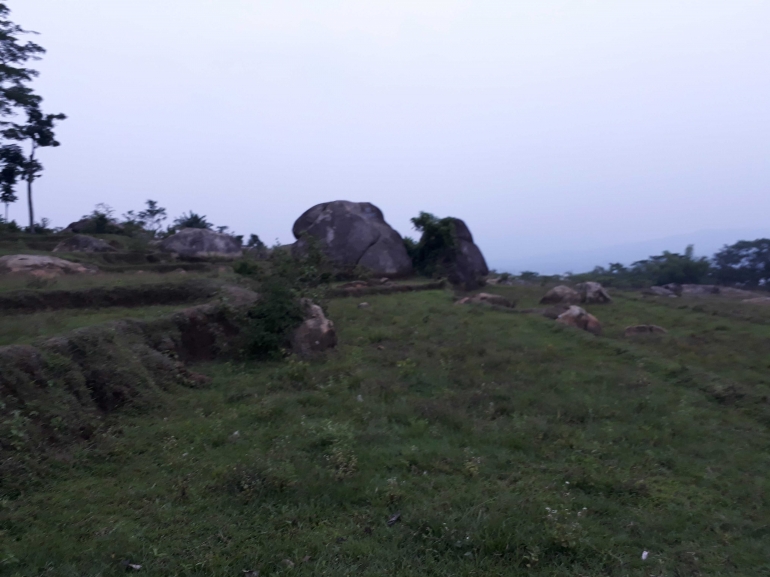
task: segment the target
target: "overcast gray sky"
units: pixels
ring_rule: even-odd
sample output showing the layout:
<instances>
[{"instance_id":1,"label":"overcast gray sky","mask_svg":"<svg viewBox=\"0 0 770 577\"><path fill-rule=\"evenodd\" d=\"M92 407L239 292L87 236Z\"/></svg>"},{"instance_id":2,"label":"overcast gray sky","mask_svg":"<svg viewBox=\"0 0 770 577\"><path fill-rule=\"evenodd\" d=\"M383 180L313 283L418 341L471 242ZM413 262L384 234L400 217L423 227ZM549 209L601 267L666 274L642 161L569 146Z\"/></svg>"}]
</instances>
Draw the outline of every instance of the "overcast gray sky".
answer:
<instances>
[{"instance_id":1,"label":"overcast gray sky","mask_svg":"<svg viewBox=\"0 0 770 577\"><path fill-rule=\"evenodd\" d=\"M505 269L544 254L595 249L708 230L770 230L770 4L767 0L503 1L235 0L9 0L13 20L42 34L37 40L47 49L37 86L49 111L69 114L60 131L61 148L43 152L47 170L37 187L37 212L62 227L104 201L121 213L154 198L175 215L191 209L242 234L257 233L267 242L290 242L292 222L312 204L337 199L374 202L401 234L411 235L409 219L421 210L465 219L492 266ZM10 214L24 221L22 202Z\"/></svg>"}]
</instances>

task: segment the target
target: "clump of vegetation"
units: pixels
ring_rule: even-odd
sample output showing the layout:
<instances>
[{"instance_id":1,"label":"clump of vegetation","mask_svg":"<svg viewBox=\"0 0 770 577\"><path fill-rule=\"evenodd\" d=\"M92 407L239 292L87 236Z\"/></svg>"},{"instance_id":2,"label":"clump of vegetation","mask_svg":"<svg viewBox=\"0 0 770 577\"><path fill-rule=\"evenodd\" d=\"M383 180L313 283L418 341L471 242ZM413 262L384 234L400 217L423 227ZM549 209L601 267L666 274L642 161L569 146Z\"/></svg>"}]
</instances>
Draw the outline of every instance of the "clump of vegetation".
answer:
<instances>
[{"instance_id":1,"label":"clump of vegetation","mask_svg":"<svg viewBox=\"0 0 770 577\"><path fill-rule=\"evenodd\" d=\"M665 251L660 255L654 256L638 261L627 267L620 263L611 263L608 268L597 266L591 273L572 275L572 281L579 282L585 280L594 280L607 286L624 287L640 287L673 283L680 284L700 284L710 279L711 271L711 265L707 257L694 257L694 247L690 244L683 254Z\"/></svg>"},{"instance_id":2,"label":"clump of vegetation","mask_svg":"<svg viewBox=\"0 0 770 577\"><path fill-rule=\"evenodd\" d=\"M303 321L303 314L296 293L284 278L275 275L267 277L260 285L260 299L247 313L249 323L243 334L244 343L243 352L247 357L260 359L269 358L275 358L281 356L283 351L288 348L292 331Z\"/></svg>"},{"instance_id":3,"label":"clump of vegetation","mask_svg":"<svg viewBox=\"0 0 770 577\"><path fill-rule=\"evenodd\" d=\"M407 251L412 260L415 270L420 274L430 277L438 277L445 276L448 272L447 267L454 259L457 248L454 219L450 218L439 218L432 214L424 212L420 212L419 216L411 219L414 228L421 233L421 238L417 242L407 236L405 240Z\"/></svg>"},{"instance_id":4,"label":"clump of vegetation","mask_svg":"<svg viewBox=\"0 0 770 577\"><path fill-rule=\"evenodd\" d=\"M736 285L753 288L762 287L770 287L770 239L759 239L752 241L740 241L730 246L726 246L715 255L713 261L713 277L722 284Z\"/></svg>"},{"instance_id":5,"label":"clump of vegetation","mask_svg":"<svg viewBox=\"0 0 770 577\"><path fill-rule=\"evenodd\" d=\"M191 228L207 229L211 230L214 225L206 220L206 216L197 214L191 210L189 213L184 213L179 217L174 220L174 229Z\"/></svg>"}]
</instances>

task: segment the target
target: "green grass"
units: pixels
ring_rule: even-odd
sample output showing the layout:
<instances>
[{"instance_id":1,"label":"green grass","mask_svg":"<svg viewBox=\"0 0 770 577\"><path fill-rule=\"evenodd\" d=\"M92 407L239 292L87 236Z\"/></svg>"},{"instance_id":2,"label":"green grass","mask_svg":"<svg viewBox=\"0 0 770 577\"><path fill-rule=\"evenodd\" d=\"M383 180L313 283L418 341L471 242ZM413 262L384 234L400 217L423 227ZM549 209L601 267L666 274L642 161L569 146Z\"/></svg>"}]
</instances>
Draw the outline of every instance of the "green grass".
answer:
<instances>
[{"instance_id":1,"label":"green grass","mask_svg":"<svg viewBox=\"0 0 770 577\"><path fill-rule=\"evenodd\" d=\"M39 338L57 335L72 330L116 320L129 318L140 320L152 319L181 309L188 305L166 305L162 306L132 307L114 307L97 310L92 309L47 311L27 314L0 315L0 346L14 344L28 344Z\"/></svg>"},{"instance_id":2,"label":"green grass","mask_svg":"<svg viewBox=\"0 0 770 577\"><path fill-rule=\"evenodd\" d=\"M437 291L365 297L372 306L358 310L356 299L337 299L328 306L341 340L337 350L320 359L269 363L216 363L195 368L214 377L208 389L176 390L151 414L125 413L111 418L93 442L28 465L28 478L15 479L0 506L0 575L124 575L123 560L142 565L141 575L243 575L243 570L259 570L262 575L770 575L769 447L768 309L713 299L645 300L634 294L617 294L615 304L587 308L604 322L605 336L599 339L538 316L453 304L450 293ZM671 331L667 336L630 341L621 337L624 326L640 322L660 324ZM544 291L538 287L494 288L528 308ZM389 527L386 521L398 512L400 520Z\"/></svg>"},{"instance_id":3,"label":"green grass","mask_svg":"<svg viewBox=\"0 0 770 577\"><path fill-rule=\"evenodd\" d=\"M0 292L20 290L74 290L98 287L129 286L148 285L160 283L181 282L188 282L195 279L214 278L231 279L233 275L225 273L199 273L195 272L179 273L167 273L145 272L141 274L111 273L64 275L51 279L37 279L22 275L0 275Z\"/></svg>"}]
</instances>

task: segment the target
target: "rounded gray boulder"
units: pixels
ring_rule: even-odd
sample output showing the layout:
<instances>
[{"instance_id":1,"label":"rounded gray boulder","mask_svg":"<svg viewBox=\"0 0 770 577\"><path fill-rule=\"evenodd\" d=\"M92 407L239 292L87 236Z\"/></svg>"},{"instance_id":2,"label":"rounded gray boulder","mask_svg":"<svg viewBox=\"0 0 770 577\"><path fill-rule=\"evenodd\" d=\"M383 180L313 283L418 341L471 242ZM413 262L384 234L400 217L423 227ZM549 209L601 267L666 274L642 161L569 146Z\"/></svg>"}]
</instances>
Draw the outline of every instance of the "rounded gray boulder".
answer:
<instances>
[{"instance_id":1,"label":"rounded gray boulder","mask_svg":"<svg viewBox=\"0 0 770 577\"><path fill-rule=\"evenodd\" d=\"M175 254L184 258L205 258L209 257L232 258L238 258L242 256L242 243L240 239L230 235L215 232L207 229L191 228L184 228L159 242L157 246L161 251Z\"/></svg>"},{"instance_id":2,"label":"rounded gray boulder","mask_svg":"<svg viewBox=\"0 0 770 577\"><path fill-rule=\"evenodd\" d=\"M409 276L412 272L412 263L402 238L384 219L382 211L371 203L359 203L347 201L334 201L317 205L311 208L298 218L293 227L293 234L298 240L293 249L296 255L306 253L311 239L315 239L328 257L335 265L344 268L363 267L380 276L389 277Z\"/></svg>"}]
</instances>

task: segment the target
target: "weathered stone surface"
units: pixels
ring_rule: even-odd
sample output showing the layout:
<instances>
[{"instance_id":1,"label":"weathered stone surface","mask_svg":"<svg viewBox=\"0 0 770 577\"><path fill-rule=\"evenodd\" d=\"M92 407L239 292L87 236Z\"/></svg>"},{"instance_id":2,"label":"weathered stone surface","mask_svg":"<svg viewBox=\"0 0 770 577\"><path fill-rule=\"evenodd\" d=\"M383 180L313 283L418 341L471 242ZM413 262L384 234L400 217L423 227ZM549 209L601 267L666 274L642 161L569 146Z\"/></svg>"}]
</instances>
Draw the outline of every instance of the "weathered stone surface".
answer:
<instances>
[{"instance_id":1,"label":"weathered stone surface","mask_svg":"<svg viewBox=\"0 0 770 577\"><path fill-rule=\"evenodd\" d=\"M233 236L205 229L191 228L186 228L180 230L157 244L158 248L164 252L172 253L185 258L205 258L209 257L230 258L238 258L242 256L242 244L240 240Z\"/></svg>"},{"instance_id":2,"label":"weathered stone surface","mask_svg":"<svg viewBox=\"0 0 770 577\"><path fill-rule=\"evenodd\" d=\"M544 297L540 300L540 304L577 304L581 302L581 295L576 291L571 288L564 285L560 285L548 291Z\"/></svg>"},{"instance_id":3,"label":"weathered stone surface","mask_svg":"<svg viewBox=\"0 0 770 577\"><path fill-rule=\"evenodd\" d=\"M487 283L484 277L490 273L482 252L474 242L473 237L466 223L460 219L452 218L455 229L455 238L458 244L453 263L448 263L448 280L454 285L470 290L482 287Z\"/></svg>"},{"instance_id":4,"label":"weathered stone surface","mask_svg":"<svg viewBox=\"0 0 770 577\"><path fill-rule=\"evenodd\" d=\"M576 285L575 289L580 296L580 302L584 304L607 304L612 302L611 297L601 284L596 282L588 281Z\"/></svg>"},{"instance_id":5,"label":"weathered stone surface","mask_svg":"<svg viewBox=\"0 0 770 577\"><path fill-rule=\"evenodd\" d=\"M0 274L26 274L41 278L50 278L65 274L91 274L99 271L96 267L84 265L55 257L36 255L9 255L0 258Z\"/></svg>"},{"instance_id":6,"label":"weathered stone surface","mask_svg":"<svg viewBox=\"0 0 770 577\"><path fill-rule=\"evenodd\" d=\"M569 309L570 305L566 304L557 304L542 310L542 315L549 319L556 320L558 317ZM541 310L539 309L532 309L535 311Z\"/></svg>"},{"instance_id":7,"label":"weathered stone surface","mask_svg":"<svg viewBox=\"0 0 770 577\"><path fill-rule=\"evenodd\" d=\"M556 320L560 324L577 328L587 331L597 336L601 335L602 329L601 325L597 318L590 314L580 307L573 305L565 312L560 315Z\"/></svg>"},{"instance_id":8,"label":"weathered stone surface","mask_svg":"<svg viewBox=\"0 0 770 577\"><path fill-rule=\"evenodd\" d=\"M394 277L407 276L412 273L412 264L402 238L384 219L382 211L371 203L359 203L347 201L334 201L314 206L298 218L293 227L293 234L298 239L293 248L294 254L305 254L312 237L333 263L341 268L353 268L357 266L367 269L381 276Z\"/></svg>"},{"instance_id":9,"label":"weathered stone surface","mask_svg":"<svg viewBox=\"0 0 770 577\"><path fill-rule=\"evenodd\" d=\"M676 293L669 289L662 286L654 286L643 290L643 294L654 296L675 297L679 296Z\"/></svg>"},{"instance_id":10,"label":"weathered stone surface","mask_svg":"<svg viewBox=\"0 0 770 577\"><path fill-rule=\"evenodd\" d=\"M320 352L335 347L337 343L337 338L334 323L325 316L321 307L313 303L308 299L302 299L302 306L305 318L302 324L295 330L291 340L293 352L302 356L308 356L316 352Z\"/></svg>"},{"instance_id":11,"label":"weathered stone surface","mask_svg":"<svg viewBox=\"0 0 770 577\"><path fill-rule=\"evenodd\" d=\"M515 304L509 300L501 296L487 293L480 293L460 299L454 304L461 304L478 303L487 304L509 308L513 308Z\"/></svg>"},{"instance_id":12,"label":"weathered stone surface","mask_svg":"<svg viewBox=\"0 0 770 577\"><path fill-rule=\"evenodd\" d=\"M636 325L627 327L624 332L624 336L629 337L640 335L659 334L665 334L669 331L659 326L655 325Z\"/></svg>"},{"instance_id":13,"label":"weathered stone surface","mask_svg":"<svg viewBox=\"0 0 770 577\"><path fill-rule=\"evenodd\" d=\"M115 252L116 250L105 241L91 236L77 234L61 242L54 248L52 252L87 252L91 253L98 252Z\"/></svg>"}]
</instances>

